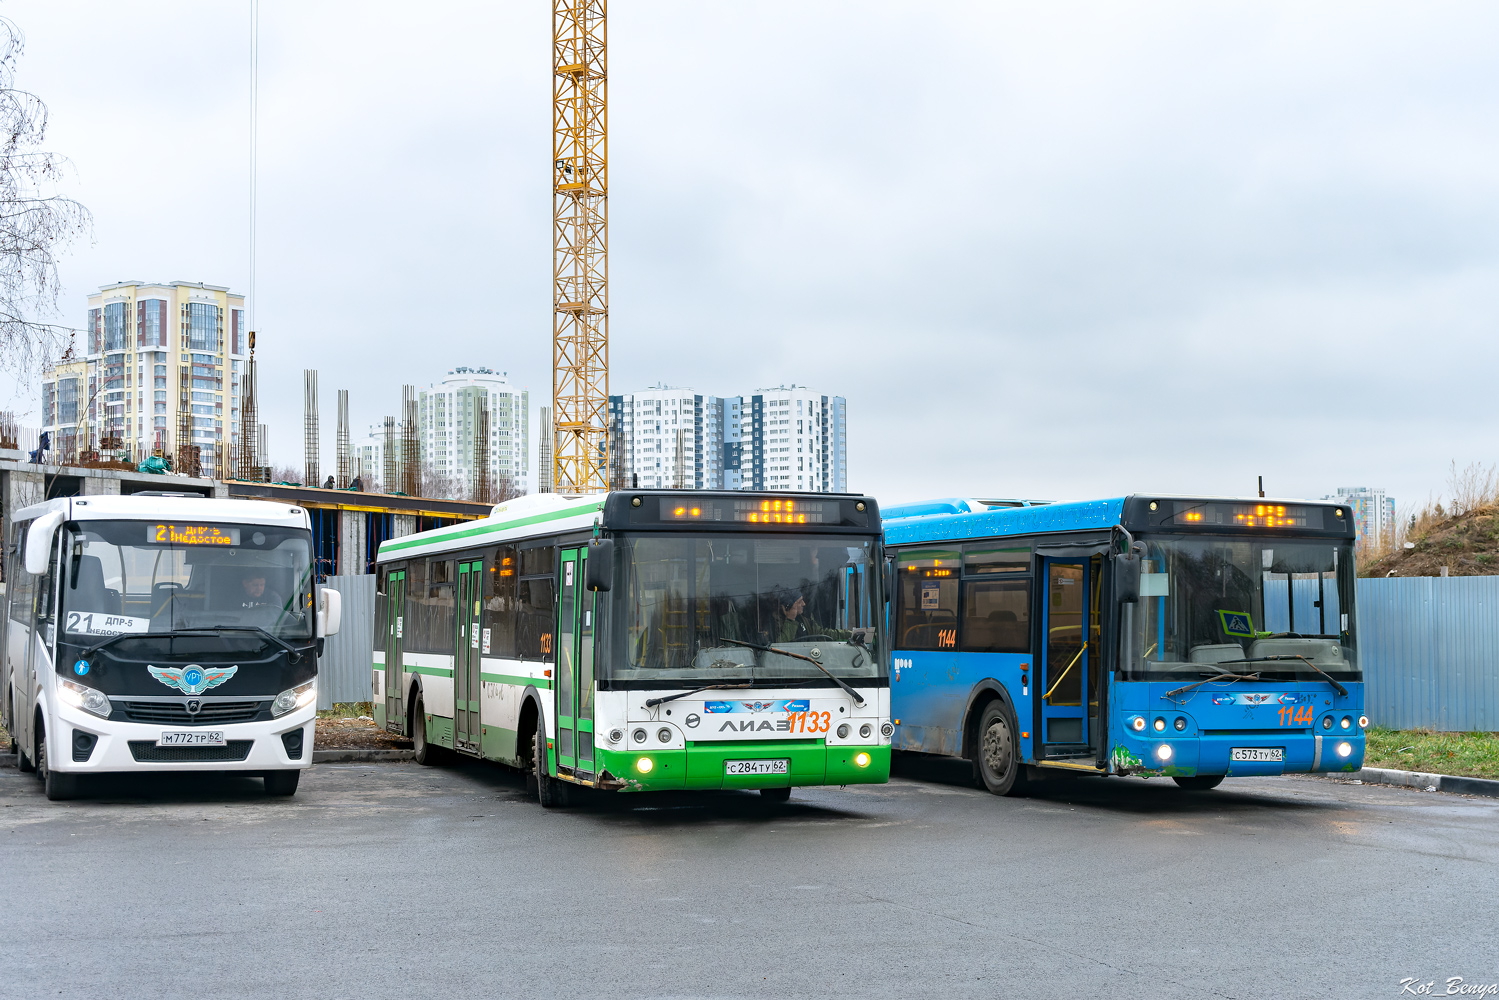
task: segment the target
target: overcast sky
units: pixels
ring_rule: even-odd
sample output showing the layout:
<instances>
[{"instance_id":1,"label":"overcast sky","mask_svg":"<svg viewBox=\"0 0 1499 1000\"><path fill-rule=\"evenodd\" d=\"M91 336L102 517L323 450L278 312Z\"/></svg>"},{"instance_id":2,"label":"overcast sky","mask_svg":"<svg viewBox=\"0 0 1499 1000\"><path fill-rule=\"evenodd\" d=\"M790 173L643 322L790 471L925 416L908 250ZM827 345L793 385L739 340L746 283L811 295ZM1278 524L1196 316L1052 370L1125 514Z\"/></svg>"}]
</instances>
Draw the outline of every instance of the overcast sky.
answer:
<instances>
[{"instance_id":1,"label":"overcast sky","mask_svg":"<svg viewBox=\"0 0 1499 1000\"><path fill-rule=\"evenodd\" d=\"M1136 492L1249 493L1262 473L1271 495L1319 497L1342 485L1386 486L1403 504L1442 490L1449 462L1494 461L1499 289L1499 8L1491 4L1078 4L664 3L615 2L609 17L610 228L612 392L664 382L730 395L793 380L848 399L850 487L892 501L947 494L1080 498ZM262 2L257 329L273 461L301 467L301 369L320 369L324 465L331 465L335 389L349 388L355 430L396 411L402 382L432 383L454 365L490 365L530 390L533 412L550 398L550 4ZM81 327L87 293L114 279L199 280L249 291L249 3L10 1L0 7L28 37L17 79L51 105L50 147L75 163L70 189L96 216L95 238L63 259L63 320ZM0 402L37 424L37 388L8 386Z\"/></svg>"}]
</instances>

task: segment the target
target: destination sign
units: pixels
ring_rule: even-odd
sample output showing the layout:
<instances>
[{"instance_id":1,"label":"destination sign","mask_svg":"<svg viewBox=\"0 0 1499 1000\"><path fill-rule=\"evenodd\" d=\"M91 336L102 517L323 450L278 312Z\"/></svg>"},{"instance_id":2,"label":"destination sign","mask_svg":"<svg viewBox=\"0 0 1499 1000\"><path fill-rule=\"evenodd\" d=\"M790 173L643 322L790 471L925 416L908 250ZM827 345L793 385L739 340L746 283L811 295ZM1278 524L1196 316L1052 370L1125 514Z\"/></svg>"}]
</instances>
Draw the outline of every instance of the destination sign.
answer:
<instances>
[{"instance_id":1,"label":"destination sign","mask_svg":"<svg viewBox=\"0 0 1499 1000\"><path fill-rule=\"evenodd\" d=\"M192 546L236 546L240 544L240 528L195 524L148 524L146 541L151 544L162 544Z\"/></svg>"},{"instance_id":2,"label":"destination sign","mask_svg":"<svg viewBox=\"0 0 1499 1000\"><path fill-rule=\"evenodd\" d=\"M660 498L660 516L663 521L726 521L759 524L790 525L818 525L826 523L840 523L840 508L837 502L811 501L796 499L748 499L744 500L717 498Z\"/></svg>"},{"instance_id":3,"label":"destination sign","mask_svg":"<svg viewBox=\"0 0 1499 1000\"><path fill-rule=\"evenodd\" d=\"M1319 507L1267 504L1220 503L1186 501L1176 501L1171 524L1184 526L1203 527L1296 528L1322 529L1324 509Z\"/></svg>"}]
</instances>

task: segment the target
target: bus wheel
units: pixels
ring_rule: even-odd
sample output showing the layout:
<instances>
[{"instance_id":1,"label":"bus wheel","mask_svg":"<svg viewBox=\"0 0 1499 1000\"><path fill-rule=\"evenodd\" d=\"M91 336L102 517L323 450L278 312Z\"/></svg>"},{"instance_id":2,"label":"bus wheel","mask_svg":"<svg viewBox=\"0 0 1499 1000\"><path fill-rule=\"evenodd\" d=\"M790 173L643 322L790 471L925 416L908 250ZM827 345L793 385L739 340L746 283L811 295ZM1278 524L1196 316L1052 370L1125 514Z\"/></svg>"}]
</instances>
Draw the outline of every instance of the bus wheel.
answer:
<instances>
[{"instance_id":1,"label":"bus wheel","mask_svg":"<svg viewBox=\"0 0 1499 1000\"><path fill-rule=\"evenodd\" d=\"M761 796L766 800L770 802L783 803L789 801L791 794L791 788L787 786L785 787L773 787L761 788L759 791Z\"/></svg>"},{"instance_id":2,"label":"bus wheel","mask_svg":"<svg viewBox=\"0 0 1499 1000\"><path fill-rule=\"evenodd\" d=\"M1200 776L1177 777L1172 778L1176 784L1183 789L1195 791L1206 791L1217 787L1225 778L1221 775L1198 775Z\"/></svg>"},{"instance_id":3,"label":"bus wheel","mask_svg":"<svg viewBox=\"0 0 1499 1000\"><path fill-rule=\"evenodd\" d=\"M70 799L76 794L76 776L69 774L61 774L54 771L48 766L48 749L44 729L38 725L36 736L36 769L43 783L46 796L49 800L56 801Z\"/></svg>"},{"instance_id":4,"label":"bus wheel","mask_svg":"<svg viewBox=\"0 0 1499 1000\"><path fill-rule=\"evenodd\" d=\"M547 773L547 745L542 721L539 717L533 745L534 769L537 788L538 800L543 808L548 809L566 807L569 803L569 789L567 783L558 780Z\"/></svg>"},{"instance_id":5,"label":"bus wheel","mask_svg":"<svg viewBox=\"0 0 1499 1000\"><path fill-rule=\"evenodd\" d=\"M427 736L424 704L421 694L415 699L411 720L411 728L415 761L423 765L432 766L441 762L441 748L430 743Z\"/></svg>"},{"instance_id":6,"label":"bus wheel","mask_svg":"<svg viewBox=\"0 0 1499 1000\"><path fill-rule=\"evenodd\" d=\"M1013 718L1004 704L996 699L985 706L980 720L974 749L976 770L985 788L995 795L1016 795L1024 791L1025 781L1023 767L1018 756Z\"/></svg>"},{"instance_id":7,"label":"bus wheel","mask_svg":"<svg viewBox=\"0 0 1499 1000\"><path fill-rule=\"evenodd\" d=\"M263 778L266 794L273 796L289 797L295 794L298 787L301 769L289 769L263 773Z\"/></svg>"}]
</instances>

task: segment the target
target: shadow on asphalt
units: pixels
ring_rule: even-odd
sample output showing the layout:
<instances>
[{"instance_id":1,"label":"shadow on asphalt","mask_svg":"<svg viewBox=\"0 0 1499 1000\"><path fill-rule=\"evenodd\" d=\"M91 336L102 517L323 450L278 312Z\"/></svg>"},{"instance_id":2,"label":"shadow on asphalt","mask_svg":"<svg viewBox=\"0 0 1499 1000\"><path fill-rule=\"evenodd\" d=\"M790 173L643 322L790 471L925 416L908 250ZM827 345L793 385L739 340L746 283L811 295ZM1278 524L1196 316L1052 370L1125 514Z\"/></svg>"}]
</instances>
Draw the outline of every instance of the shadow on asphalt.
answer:
<instances>
[{"instance_id":1,"label":"shadow on asphalt","mask_svg":"<svg viewBox=\"0 0 1499 1000\"><path fill-rule=\"evenodd\" d=\"M288 801L266 796L263 782L259 777L235 772L152 773L123 772L119 773L80 776L75 801L99 804L136 803L177 804L232 803L250 801ZM45 798L40 780L22 780L22 788L28 787L39 798ZM35 775L19 775L23 779L33 779Z\"/></svg>"}]
</instances>

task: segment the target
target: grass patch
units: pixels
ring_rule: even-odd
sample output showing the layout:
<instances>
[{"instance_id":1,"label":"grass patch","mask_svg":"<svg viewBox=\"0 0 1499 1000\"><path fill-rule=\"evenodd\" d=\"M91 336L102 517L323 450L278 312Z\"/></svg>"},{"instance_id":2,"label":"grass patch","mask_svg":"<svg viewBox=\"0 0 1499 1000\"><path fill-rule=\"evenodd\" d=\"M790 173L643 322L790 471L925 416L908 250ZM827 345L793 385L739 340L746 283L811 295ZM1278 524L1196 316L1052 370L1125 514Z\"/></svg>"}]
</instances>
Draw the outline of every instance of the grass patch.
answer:
<instances>
[{"instance_id":1,"label":"grass patch","mask_svg":"<svg viewBox=\"0 0 1499 1000\"><path fill-rule=\"evenodd\" d=\"M351 703L335 703L330 710L320 710L316 713L318 718L336 719L343 718L373 717L373 703L366 701Z\"/></svg>"},{"instance_id":2,"label":"grass patch","mask_svg":"<svg viewBox=\"0 0 1499 1000\"><path fill-rule=\"evenodd\" d=\"M1366 766L1450 775L1499 779L1499 733L1470 732L1466 733L1413 730L1401 731L1372 726L1367 732Z\"/></svg>"}]
</instances>

